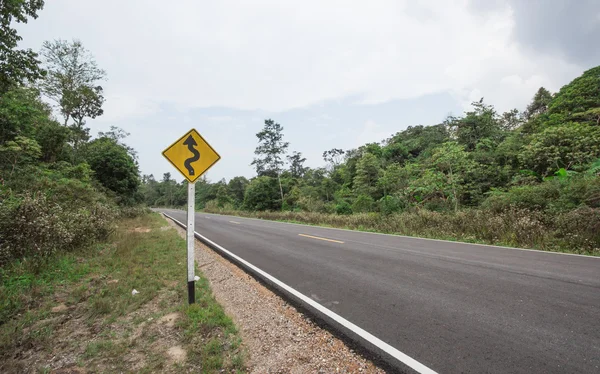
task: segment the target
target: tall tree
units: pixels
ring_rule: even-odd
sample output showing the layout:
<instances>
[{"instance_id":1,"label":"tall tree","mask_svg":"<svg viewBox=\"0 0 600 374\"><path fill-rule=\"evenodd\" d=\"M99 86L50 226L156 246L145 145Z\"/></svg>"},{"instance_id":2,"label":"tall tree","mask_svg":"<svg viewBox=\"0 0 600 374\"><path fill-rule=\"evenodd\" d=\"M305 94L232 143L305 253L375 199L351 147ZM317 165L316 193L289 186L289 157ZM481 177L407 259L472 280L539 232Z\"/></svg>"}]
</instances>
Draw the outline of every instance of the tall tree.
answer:
<instances>
[{"instance_id":1,"label":"tall tree","mask_svg":"<svg viewBox=\"0 0 600 374\"><path fill-rule=\"evenodd\" d=\"M546 112L550 103L552 99L552 94L548 90L543 87L540 87L534 96L531 103L527 107L524 114L526 119L529 120L536 116Z\"/></svg>"},{"instance_id":2,"label":"tall tree","mask_svg":"<svg viewBox=\"0 0 600 374\"><path fill-rule=\"evenodd\" d=\"M377 193L378 191L377 184L381 171L378 159L371 153L365 153L358 162L356 169L356 174L354 178L354 189L359 194L368 196L372 198L377 198Z\"/></svg>"},{"instance_id":3,"label":"tall tree","mask_svg":"<svg viewBox=\"0 0 600 374\"><path fill-rule=\"evenodd\" d=\"M331 150L325 151L323 152L322 156L324 160L328 165L329 169L331 170L335 169L338 165L340 165L343 160L345 152L343 149L333 148Z\"/></svg>"},{"instance_id":4,"label":"tall tree","mask_svg":"<svg viewBox=\"0 0 600 374\"><path fill-rule=\"evenodd\" d=\"M106 77L105 71L99 68L92 54L77 40L70 42L60 39L51 42L47 41L43 43L42 54L44 65L47 71L47 75L40 85L41 92L56 104L62 117L65 126L70 125L73 130L73 144L76 154L81 144L89 139L89 130L85 128L85 118L95 118L103 114L102 106L104 102L103 89L98 83Z\"/></svg>"},{"instance_id":5,"label":"tall tree","mask_svg":"<svg viewBox=\"0 0 600 374\"><path fill-rule=\"evenodd\" d=\"M431 160L436 169L446 177L446 183L450 188L455 210L456 212L459 206L460 196L462 193L462 185L466 178L467 173L474 167L472 160L469 159L469 154L465 151L464 147L454 142L448 142L440 146L436 152L432 156Z\"/></svg>"},{"instance_id":6,"label":"tall tree","mask_svg":"<svg viewBox=\"0 0 600 374\"><path fill-rule=\"evenodd\" d=\"M478 142L483 139L490 139L497 144L502 140L505 133L502 128L496 112L493 106L485 104L482 99L472 103L473 110L465 113L465 117L456 119L456 118L449 119L448 124L457 142L465 147L467 151L471 151L475 149Z\"/></svg>"},{"instance_id":7,"label":"tall tree","mask_svg":"<svg viewBox=\"0 0 600 374\"><path fill-rule=\"evenodd\" d=\"M291 156L287 156L290 168L290 172L293 178L302 178L306 172L307 168L303 166L306 159L302 157L302 153L295 151Z\"/></svg>"},{"instance_id":8,"label":"tall tree","mask_svg":"<svg viewBox=\"0 0 600 374\"><path fill-rule=\"evenodd\" d=\"M283 190L280 176L282 168L284 164L283 158L290 143L283 141L283 127L279 124L270 119L266 119L263 130L256 134L259 144L255 150L257 156L250 165L254 165L259 176L268 176L277 177L279 184L281 199L283 209Z\"/></svg>"},{"instance_id":9,"label":"tall tree","mask_svg":"<svg viewBox=\"0 0 600 374\"><path fill-rule=\"evenodd\" d=\"M42 77L44 73L39 64L38 56L33 50L21 50L17 49L18 43L22 38L12 26L16 23L27 23L29 17L37 18L38 11L42 9L44 5L44 0L2 0L0 3L0 95L3 95L12 86L21 84L27 82L33 82Z\"/></svg>"},{"instance_id":10,"label":"tall tree","mask_svg":"<svg viewBox=\"0 0 600 374\"><path fill-rule=\"evenodd\" d=\"M236 206L239 208L243 204L245 191L247 186L248 186L249 182L244 176L238 176L233 178L229 181L228 186L229 194L232 195Z\"/></svg>"}]
</instances>

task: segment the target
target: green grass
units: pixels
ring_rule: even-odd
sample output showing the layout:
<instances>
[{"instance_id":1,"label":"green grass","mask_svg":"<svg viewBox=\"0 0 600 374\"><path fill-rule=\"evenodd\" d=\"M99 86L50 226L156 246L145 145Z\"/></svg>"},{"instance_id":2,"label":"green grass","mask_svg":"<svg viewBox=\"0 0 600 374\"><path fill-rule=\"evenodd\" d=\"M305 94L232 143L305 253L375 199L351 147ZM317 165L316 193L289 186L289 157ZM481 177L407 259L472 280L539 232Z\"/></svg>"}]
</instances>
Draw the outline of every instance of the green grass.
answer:
<instances>
[{"instance_id":1,"label":"green grass","mask_svg":"<svg viewBox=\"0 0 600 374\"><path fill-rule=\"evenodd\" d=\"M188 360L179 368L197 368L206 373L243 369L244 362L236 327L213 297L208 281L199 272L200 278L196 285L197 305L187 306L186 267L186 241L173 229L164 230L168 223L159 215L154 213L119 222L119 228L107 243L100 243L73 253L60 253L44 261L42 266L27 259L12 263L0 269L0 360L10 357L15 350L34 345L44 347L44 353L52 351L55 332L63 327L61 320L64 313L53 313L50 308L62 304L69 308L69 315L81 320L86 329L95 329L90 343L77 342L83 351L80 358L83 365L96 365L110 359L112 367L103 369L109 371L128 371L124 356L128 349L141 349L146 356L145 365L139 372L154 372L165 368L166 356L149 348L153 342L160 338L154 330L148 329L148 319L155 321L165 314L178 311L181 316L177 325L183 346L188 350ZM146 339L136 339L132 346L126 342L135 330L141 328ZM151 313L134 314L134 312L152 305L154 309ZM147 232L134 231L140 227L151 230ZM132 289L138 290L139 294L132 296Z\"/></svg>"}]
</instances>

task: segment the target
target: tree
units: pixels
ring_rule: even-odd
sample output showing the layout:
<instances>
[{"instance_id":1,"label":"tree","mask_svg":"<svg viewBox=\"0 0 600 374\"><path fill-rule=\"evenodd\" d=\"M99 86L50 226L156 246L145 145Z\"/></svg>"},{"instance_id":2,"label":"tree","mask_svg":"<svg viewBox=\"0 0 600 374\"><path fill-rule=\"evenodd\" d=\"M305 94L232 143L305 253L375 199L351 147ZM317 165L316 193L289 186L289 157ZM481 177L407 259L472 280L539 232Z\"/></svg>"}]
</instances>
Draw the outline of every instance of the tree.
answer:
<instances>
[{"instance_id":1,"label":"tree","mask_svg":"<svg viewBox=\"0 0 600 374\"><path fill-rule=\"evenodd\" d=\"M54 41L47 41L43 43L42 54L44 65L48 72L45 78L40 85L41 91L58 105L66 126L76 110L78 102L86 102L81 97L93 94L98 82L106 77L105 71L99 68L94 58L79 40L68 41L59 39ZM93 92L84 92L86 88Z\"/></svg>"},{"instance_id":2,"label":"tree","mask_svg":"<svg viewBox=\"0 0 600 374\"><path fill-rule=\"evenodd\" d=\"M44 0L4 0L0 2L0 96L7 92L13 86L20 85L27 82L33 82L43 77L44 73L39 64L38 55L30 49L26 50L17 50L18 43L22 38L12 26L16 23L27 23L29 17L36 19L39 11L44 7Z\"/></svg>"},{"instance_id":3,"label":"tree","mask_svg":"<svg viewBox=\"0 0 600 374\"><path fill-rule=\"evenodd\" d=\"M284 164L283 158L290 143L283 141L283 127L279 124L270 119L266 119L264 129L256 134L259 141L259 145L255 150L255 154L260 157L255 158L251 164L255 166L258 176L276 176L278 180L281 198L283 202L283 190L280 177L281 169Z\"/></svg>"},{"instance_id":4,"label":"tree","mask_svg":"<svg viewBox=\"0 0 600 374\"><path fill-rule=\"evenodd\" d=\"M100 69L90 52L84 48L81 42L77 40L70 42L58 39L52 42L48 41L44 42L42 50L44 65L47 71L47 75L40 85L40 89L44 95L56 103L63 118L66 127L72 119L73 146L76 154L79 150L81 143L89 140L89 130L84 127L86 118L95 118L103 114L102 106L104 102L103 88L97 83L105 78L106 74L104 70Z\"/></svg>"},{"instance_id":5,"label":"tree","mask_svg":"<svg viewBox=\"0 0 600 374\"><path fill-rule=\"evenodd\" d=\"M36 130L36 128L50 121L51 110L48 105L41 101L37 90L24 87L13 86L11 89L0 96L0 143L9 140L13 140L17 135L26 136L31 136Z\"/></svg>"},{"instance_id":6,"label":"tree","mask_svg":"<svg viewBox=\"0 0 600 374\"><path fill-rule=\"evenodd\" d=\"M472 169L473 164L463 146L460 145L454 142L447 142L442 145L433 155L431 160L436 169L446 177L446 182L450 187L454 204L455 211L458 210L460 195L462 191L462 185L465 181L466 173Z\"/></svg>"},{"instance_id":7,"label":"tree","mask_svg":"<svg viewBox=\"0 0 600 374\"><path fill-rule=\"evenodd\" d=\"M567 85L563 86L548 105L548 114L563 114L569 116L578 113L582 113L595 108L600 108L600 65L584 72L581 76L575 79Z\"/></svg>"},{"instance_id":8,"label":"tree","mask_svg":"<svg viewBox=\"0 0 600 374\"><path fill-rule=\"evenodd\" d=\"M543 87L540 87L534 96L531 103L528 105L524 115L527 121L537 116L546 112L550 103L552 99L552 94L548 90Z\"/></svg>"},{"instance_id":9,"label":"tree","mask_svg":"<svg viewBox=\"0 0 600 374\"><path fill-rule=\"evenodd\" d=\"M260 176L251 180L246 190L244 204L245 209L254 211L256 210L260 211L281 209L282 201L278 201L277 187L277 183L276 179L268 176Z\"/></svg>"},{"instance_id":10,"label":"tree","mask_svg":"<svg viewBox=\"0 0 600 374\"><path fill-rule=\"evenodd\" d=\"M386 141L386 146L384 149L384 157L394 162L401 162L404 158L408 159L429 155L430 151L439 145L445 142L449 139L449 132L447 126L442 124L431 126L410 126L405 130L396 134ZM408 154L404 157L404 148ZM398 148L394 149L397 144ZM394 159L397 155L398 159ZM387 147L391 148L386 150Z\"/></svg>"},{"instance_id":11,"label":"tree","mask_svg":"<svg viewBox=\"0 0 600 374\"><path fill-rule=\"evenodd\" d=\"M450 118L447 123L453 134L457 142L465 147L467 151L471 151L475 149L478 142L483 139L490 139L497 144L501 142L505 133L502 128L496 112L493 106L485 104L482 97L480 101L471 103L475 110L465 113L465 117L461 118Z\"/></svg>"},{"instance_id":12,"label":"tree","mask_svg":"<svg viewBox=\"0 0 600 374\"><path fill-rule=\"evenodd\" d=\"M301 153L295 151L290 157L288 154L287 158L290 166L290 171L292 178L302 178L306 172L307 168L303 166L307 158L303 158Z\"/></svg>"},{"instance_id":13,"label":"tree","mask_svg":"<svg viewBox=\"0 0 600 374\"><path fill-rule=\"evenodd\" d=\"M236 207L240 207L243 204L245 191L249 183L249 182L244 176L238 176L231 179L228 184L228 188L229 194L233 197Z\"/></svg>"},{"instance_id":14,"label":"tree","mask_svg":"<svg viewBox=\"0 0 600 374\"><path fill-rule=\"evenodd\" d=\"M378 194L377 182L380 175L380 168L379 161L372 153L365 153L358 162L356 169L356 175L354 178L354 189L358 195L365 195L374 198L378 198L377 194Z\"/></svg>"},{"instance_id":15,"label":"tree","mask_svg":"<svg viewBox=\"0 0 600 374\"><path fill-rule=\"evenodd\" d=\"M103 114L102 106L104 102L104 98L102 94L102 87L100 86L93 87L85 86L81 86L72 90L66 91L60 101L60 107L66 118L73 118L73 127L78 130L82 129L85 123L85 118L95 118Z\"/></svg>"},{"instance_id":16,"label":"tree","mask_svg":"<svg viewBox=\"0 0 600 374\"><path fill-rule=\"evenodd\" d=\"M378 184L383 190L384 196L398 192L403 188L408 186L406 173L400 164L394 163L390 164L379 179Z\"/></svg>"},{"instance_id":17,"label":"tree","mask_svg":"<svg viewBox=\"0 0 600 374\"><path fill-rule=\"evenodd\" d=\"M339 165L340 165L343 160L344 154L345 154L344 150L336 148L332 148L331 150L325 151L323 152L322 156L325 162L329 164L330 170L336 169L335 168Z\"/></svg>"},{"instance_id":18,"label":"tree","mask_svg":"<svg viewBox=\"0 0 600 374\"><path fill-rule=\"evenodd\" d=\"M134 198L140 184L138 168L133 159L124 147L118 144L112 139L103 137L90 142L86 147L86 160L95 174L95 176L102 185L115 193L120 197L120 201L124 203L129 203ZM170 173L165 173L166 179L170 180Z\"/></svg>"},{"instance_id":19,"label":"tree","mask_svg":"<svg viewBox=\"0 0 600 374\"><path fill-rule=\"evenodd\" d=\"M131 134L120 128L116 126L110 126L110 130L106 132L99 132L97 137L105 137L110 139L127 149L128 153L137 161L137 153L134 149L123 142L123 138L124 139L131 135Z\"/></svg>"},{"instance_id":20,"label":"tree","mask_svg":"<svg viewBox=\"0 0 600 374\"><path fill-rule=\"evenodd\" d=\"M39 127L36 132L35 138L41 147L42 151L42 160L49 163L53 163L57 161L63 152L70 137L70 130L56 122L53 121Z\"/></svg>"},{"instance_id":21,"label":"tree","mask_svg":"<svg viewBox=\"0 0 600 374\"><path fill-rule=\"evenodd\" d=\"M533 135L530 143L526 145L519 156L522 164L544 176L549 175L562 168L567 169L582 167L600 157L600 127L587 124L569 122L561 126L554 126L546 128L543 132Z\"/></svg>"},{"instance_id":22,"label":"tree","mask_svg":"<svg viewBox=\"0 0 600 374\"><path fill-rule=\"evenodd\" d=\"M1 145L0 146L0 159L6 164L10 165L10 175L12 176L17 166L17 165L34 162L36 160L41 156L41 148L35 140L21 136L17 136L14 140L8 141Z\"/></svg>"}]
</instances>

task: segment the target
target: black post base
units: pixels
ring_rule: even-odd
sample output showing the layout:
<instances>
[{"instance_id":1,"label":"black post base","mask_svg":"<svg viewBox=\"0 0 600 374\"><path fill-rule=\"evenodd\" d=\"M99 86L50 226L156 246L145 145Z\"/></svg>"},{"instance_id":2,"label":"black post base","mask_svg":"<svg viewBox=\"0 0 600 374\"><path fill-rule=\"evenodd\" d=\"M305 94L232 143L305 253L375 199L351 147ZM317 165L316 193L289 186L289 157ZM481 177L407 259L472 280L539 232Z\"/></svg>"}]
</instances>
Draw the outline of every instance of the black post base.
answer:
<instances>
[{"instance_id":1,"label":"black post base","mask_svg":"<svg viewBox=\"0 0 600 374\"><path fill-rule=\"evenodd\" d=\"M188 298L189 304L194 304L195 302L195 282L193 281L188 281Z\"/></svg>"}]
</instances>

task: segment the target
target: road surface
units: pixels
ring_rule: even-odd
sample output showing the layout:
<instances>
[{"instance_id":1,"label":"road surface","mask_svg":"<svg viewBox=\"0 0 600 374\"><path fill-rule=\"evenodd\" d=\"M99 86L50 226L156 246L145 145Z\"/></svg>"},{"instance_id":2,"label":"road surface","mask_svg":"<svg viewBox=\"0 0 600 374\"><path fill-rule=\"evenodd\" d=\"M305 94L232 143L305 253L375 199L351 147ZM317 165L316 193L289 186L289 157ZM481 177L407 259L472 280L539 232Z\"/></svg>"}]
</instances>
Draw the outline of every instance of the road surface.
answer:
<instances>
[{"instance_id":1,"label":"road surface","mask_svg":"<svg viewBox=\"0 0 600 374\"><path fill-rule=\"evenodd\" d=\"M568 255L332 229L251 219L196 213L196 231L287 284L426 366L440 373L600 373L600 258ZM182 222L186 222L185 211L161 210Z\"/></svg>"}]
</instances>

